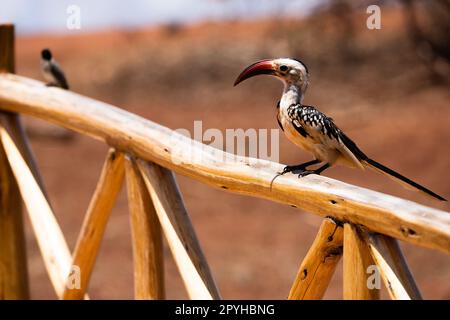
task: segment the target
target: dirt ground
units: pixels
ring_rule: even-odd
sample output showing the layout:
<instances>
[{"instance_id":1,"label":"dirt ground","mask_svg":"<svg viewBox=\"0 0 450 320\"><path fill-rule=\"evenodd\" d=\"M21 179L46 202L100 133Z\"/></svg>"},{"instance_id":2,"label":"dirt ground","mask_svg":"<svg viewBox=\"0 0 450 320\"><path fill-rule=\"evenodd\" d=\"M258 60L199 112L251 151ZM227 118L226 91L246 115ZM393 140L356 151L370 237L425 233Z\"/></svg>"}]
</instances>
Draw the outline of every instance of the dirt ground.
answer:
<instances>
[{"instance_id":1,"label":"dirt ground","mask_svg":"<svg viewBox=\"0 0 450 320\"><path fill-rule=\"evenodd\" d=\"M331 117L370 156L428 187L446 198L450 198L450 150L448 146L450 121L448 84L435 84L429 80L425 68L410 53L396 12L383 19L383 30L372 32L359 28L352 45L355 56L349 56L336 49L338 41L330 27L306 27L303 21L270 21L211 23L188 27L172 26L141 30L112 30L94 34L17 37L17 73L39 79L39 51L48 46L66 71L72 90L116 105L171 128L193 129L193 120L202 120L205 128L276 128L275 106L280 94L280 84L268 78L258 78L233 89L232 84L236 76L245 66L261 58L296 55L309 64L312 78L305 102L316 106ZM241 196L214 189L182 176L177 176L189 212L223 297L227 299L285 299L300 263L313 240L321 221L319 217L290 207L259 199ZM57 218L72 250L84 216L108 149L104 144L79 135L70 136L42 122L26 118L34 150ZM92 299L133 299L132 255L126 193L122 190L108 225L89 291ZM402 243L406 257L424 297L428 299L450 299L450 255ZM450 212L449 203L439 203L407 190L378 174L337 167L329 170L324 175L350 183L402 197ZM56 298L28 222L27 231L32 299ZM165 249L167 298L188 298L167 245ZM280 162L292 164L311 159L309 155L297 149L280 134ZM326 299L340 299L342 295L342 266L339 266L326 295ZM292 45L292 33L297 37Z\"/></svg>"}]
</instances>

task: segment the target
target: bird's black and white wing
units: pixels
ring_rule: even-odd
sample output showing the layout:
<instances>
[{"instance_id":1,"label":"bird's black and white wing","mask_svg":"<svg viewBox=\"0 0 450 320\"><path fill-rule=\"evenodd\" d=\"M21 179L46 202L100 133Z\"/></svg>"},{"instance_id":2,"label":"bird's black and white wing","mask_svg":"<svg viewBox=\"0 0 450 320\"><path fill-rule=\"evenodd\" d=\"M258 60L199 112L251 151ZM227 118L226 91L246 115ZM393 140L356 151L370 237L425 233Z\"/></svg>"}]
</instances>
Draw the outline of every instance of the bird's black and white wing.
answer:
<instances>
[{"instance_id":1,"label":"bird's black and white wing","mask_svg":"<svg viewBox=\"0 0 450 320\"><path fill-rule=\"evenodd\" d=\"M49 70L51 74L54 78L56 83L62 88L67 89L69 89L69 87L64 73L60 67L55 63L50 63L50 70Z\"/></svg>"},{"instance_id":2,"label":"bird's black and white wing","mask_svg":"<svg viewBox=\"0 0 450 320\"><path fill-rule=\"evenodd\" d=\"M306 134L312 143L322 146L327 150L336 150L349 162L355 166L360 168L364 168L362 163L367 157L356 145L353 141L344 134L335 124L332 118L330 118L312 106L294 105L288 108L288 113L293 125L298 132L305 137Z\"/></svg>"}]
</instances>

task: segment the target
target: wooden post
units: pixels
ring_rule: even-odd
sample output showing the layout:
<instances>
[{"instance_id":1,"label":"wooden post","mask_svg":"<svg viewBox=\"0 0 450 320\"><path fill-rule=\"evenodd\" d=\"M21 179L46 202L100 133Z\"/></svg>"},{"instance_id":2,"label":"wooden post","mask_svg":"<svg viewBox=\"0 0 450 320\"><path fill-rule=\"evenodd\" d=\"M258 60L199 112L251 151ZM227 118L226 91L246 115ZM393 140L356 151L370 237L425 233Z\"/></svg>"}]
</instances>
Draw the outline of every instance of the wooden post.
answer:
<instances>
[{"instance_id":1,"label":"wooden post","mask_svg":"<svg viewBox=\"0 0 450 320\"><path fill-rule=\"evenodd\" d=\"M0 146L0 238L0 299L29 299L28 278L25 242L22 213L22 202L19 191L2 146Z\"/></svg>"},{"instance_id":2,"label":"wooden post","mask_svg":"<svg viewBox=\"0 0 450 320\"><path fill-rule=\"evenodd\" d=\"M14 25L12 24L0 24L0 72L4 72L15 73L15 45L14 40L15 42Z\"/></svg>"},{"instance_id":3,"label":"wooden post","mask_svg":"<svg viewBox=\"0 0 450 320\"><path fill-rule=\"evenodd\" d=\"M204 300L215 299L220 299L220 295L213 278L205 257L201 248L184 203L173 173L169 170L154 164L150 164L138 158L137 163L156 210L162 228L189 295L193 299L200 299Z\"/></svg>"},{"instance_id":4,"label":"wooden post","mask_svg":"<svg viewBox=\"0 0 450 320\"><path fill-rule=\"evenodd\" d=\"M142 177L133 159L127 157L126 164L126 172L128 196L128 200L131 223L134 264L134 275L135 299L164 299L165 295L164 284L164 259L162 241L161 229L156 212Z\"/></svg>"},{"instance_id":5,"label":"wooden post","mask_svg":"<svg viewBox=\"0 0 450 320\"><path fill-rule=\"evenodd\" d=\"M0 299L29 299L28 275L26 255L25 238L23 226L22 207L22 203L18 187L7 160L4 149L0 145ZM0 72L14 72L14 26L10 24L0 24Z\"/></svg>"},{"instance_id":6,"label":"wooden post","mask_svg":"<svg viewBox=\"0 0 450 320\"><path fill-rule=\"evenodd\" d=\"M322 299L325 292L334 273L336 267L342 255L343 243L343 230L342 226L338 226L332 219L325 218L321 225L318 233L312 245L302 263L290 292L288 299L293 300Z\"/></svg>"},{"instance_id":7,"label":"wooden post","mask_svg":"<svg viewBox=\"0 0 450 320\"><path fill-rule=\"evenodd\" d=\"M83 299L87 290L90 278L98 253L106 226L115 201L123 183L124 175L124 154L110 148L96 188L86 213L73 255L72 262L72 266L77 266L80 271L80 288L65 288L63 299Z\"/></svg>"},{"instance_id":8,"label":"wooden post","mask_svg":"<svg viewBox=\"0 0 450 320\"><path fill-rule=\"evenodd\" d=\"M66 283L71 267L71 255L63 234L50 207L44 194L40 188L31 170L7 131L2 127L0 127L0 136L8 161L18 185L23 200L24 200L44 261L51 280L58 297L62 297Z\"/></svg>"},{"instance_id":9,"label":"wooden post","mask_svg":"<svg viewBox=\"0 0 450 320\"><path fill-rule=\"evenodd\" d=\"M366 233L365 239L367 240L372 256L378 267L389 294L392 299L401 300L420 300L422 297L407 264L397 240L380 234Z\"/></svg>"},{"instance_id":10,"label":"wooden post","mask_svg":"<svg viewBox=\"0 0 450 320\"><path fill-rule=\"evenodd\" d=\"M373 288L369 288L368 281L368 276L371 275L367 273L369 266L375 265L368 248L364 240L359 233L357 227L351 224L347 223L344 226L344 236L343 283L343 299L360 300L370 300L379 299L379 289Z\"/></svg>"}]
</instances>

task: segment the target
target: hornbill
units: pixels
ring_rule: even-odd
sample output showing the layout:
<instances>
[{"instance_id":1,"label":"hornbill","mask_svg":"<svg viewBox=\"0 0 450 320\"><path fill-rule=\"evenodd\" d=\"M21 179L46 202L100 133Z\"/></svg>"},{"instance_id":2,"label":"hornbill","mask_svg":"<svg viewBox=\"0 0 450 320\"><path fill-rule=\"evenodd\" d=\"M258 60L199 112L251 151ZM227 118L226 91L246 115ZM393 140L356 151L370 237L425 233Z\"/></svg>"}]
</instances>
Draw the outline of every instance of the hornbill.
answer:
<instances>
[{"instance_id":1,"label":"hornbill","mask_svg":"<svg viewBox=\"0 0 450 320\"><path fill-rule=\"evenodd\" d=\"M59 87L65 89L69 89L69 87L64 73L58 64L54 59L50 50L48 49L43 49L41 52L41 67L44 78L48 81L47 86L54 86Z\"/></svg>"},{"instance_id":2,"label":"hornbill","mask_svg":"<svg viewBox=\"0 0 450 320\"><path fill-rule=\"evenodd\" d=\"M251 77L263 74L274 76L283 82L284 86L283 94L277 106L277 121L289 140L299 147L312 153L316 159L299 165L287 166L274 179L279 175L283 175L290 172L297 174L301 177L311 174L320 174L326 169L336 164L363 169L368 167L387 175L392 178L439 200L445 201L447 200L428 189L385 166L371 159L341 130L335 124L332 119L328 117L313 106L303 105L303 100L309 81L309 73L305 64L299 60L286 58L268 59L259 61L249 66L239 75L234 84L234 86ZM320 163L324 164L313 171L307 167Z\"/></svg>"}]
</instances>

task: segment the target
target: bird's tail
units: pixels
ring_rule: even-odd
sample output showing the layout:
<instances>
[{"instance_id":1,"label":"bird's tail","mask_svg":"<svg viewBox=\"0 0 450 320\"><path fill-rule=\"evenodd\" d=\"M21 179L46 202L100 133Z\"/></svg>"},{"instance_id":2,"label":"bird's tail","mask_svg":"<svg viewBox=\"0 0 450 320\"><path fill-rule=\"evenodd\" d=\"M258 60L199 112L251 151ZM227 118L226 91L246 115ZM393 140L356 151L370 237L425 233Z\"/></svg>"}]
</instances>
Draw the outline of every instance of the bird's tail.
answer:
<instances>
[{"instance_id":1,"label":"bird's tail","mask_svg":"<svg viewBox=\"0 0 450 320\"><path fill-rule=\"evenodd\" d=\"M408 187L412 187L417 190L421 191L428 195L441 201L447 201L446 199L440 196L428 189L413 181L409 179L389 168L371 159L368 158L362 161L369 167L377 171L387 175L392 178L396 181L406 185Z\"/></svg>"}]
</instances>

